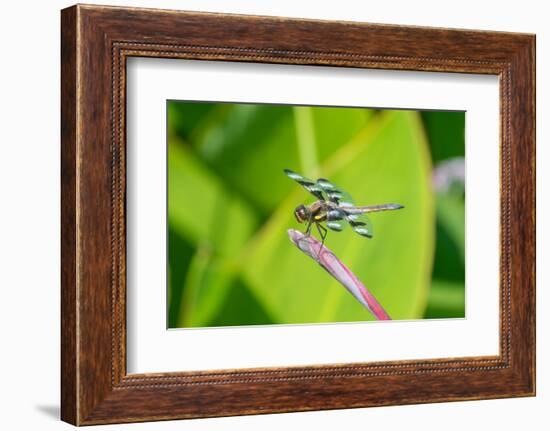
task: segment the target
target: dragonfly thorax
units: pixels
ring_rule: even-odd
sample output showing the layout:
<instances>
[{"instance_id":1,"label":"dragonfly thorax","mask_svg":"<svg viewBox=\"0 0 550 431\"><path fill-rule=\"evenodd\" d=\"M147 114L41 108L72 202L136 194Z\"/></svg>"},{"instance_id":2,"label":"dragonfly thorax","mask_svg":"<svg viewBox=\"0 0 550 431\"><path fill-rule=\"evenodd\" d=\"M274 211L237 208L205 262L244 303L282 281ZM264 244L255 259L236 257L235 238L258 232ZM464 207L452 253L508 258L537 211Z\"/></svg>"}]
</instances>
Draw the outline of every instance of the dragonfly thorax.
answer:
<instances>
[{"instance_id":1,"label":"dragonfly thorax","mask_svg":"<svg viewBox=\"0 0 550 431\"><path fill-rule=\"evenodd\" d=\"M307 223L316 222L314 223L325 221L326 219L327 212L333 208L337 208L337 206L329 201L319 200L309 205L300 205L295 209L294 213L296 218L299 223Z\"/></svg>"}]
</instances>

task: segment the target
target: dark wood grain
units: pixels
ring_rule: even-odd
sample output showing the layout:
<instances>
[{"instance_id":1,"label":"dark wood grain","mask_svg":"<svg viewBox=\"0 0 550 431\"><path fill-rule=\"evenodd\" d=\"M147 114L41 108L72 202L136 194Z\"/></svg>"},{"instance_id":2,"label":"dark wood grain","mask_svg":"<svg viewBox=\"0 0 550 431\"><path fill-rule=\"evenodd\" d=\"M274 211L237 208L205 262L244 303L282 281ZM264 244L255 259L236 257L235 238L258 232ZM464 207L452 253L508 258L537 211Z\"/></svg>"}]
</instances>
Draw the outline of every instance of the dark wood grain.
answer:
<instances>
[{"instance_id":1,"label":"dark wood grain","mask_svg":"<svg viewBox=\"0 0 550 431\"><path fill-rule=\"evenodd\" d=\"M61 253L62 257L61 276L62 289L61 294L61 365L61 416L66 422L77 423L77 386L76 377L77 373L76 330L76 312L77 308L76 293L76 140L76 65L77 58L76 47L76 8L67 9L62 15L61 28Z\"/></svg>"},{"instance_id":2,"label":"dark wood grain","mask_svg":"<svg viewBox=\"0 0 550 431\"><path fill-rule=\"evenodd\" d=\"M533 35L351 23L92 6L76 6L62 11L62 399L62 419L75 425L341 408L534 395L535 388L535 202L534 87L535 39ZM501 208L500 355L495 357L446 358L429 360L279 368L126 375L125 324L126 266L125 253L125 140L126 58L136 56L371 68L492 74L500 76L501 134Z\"/></svg>"}]
</instances>

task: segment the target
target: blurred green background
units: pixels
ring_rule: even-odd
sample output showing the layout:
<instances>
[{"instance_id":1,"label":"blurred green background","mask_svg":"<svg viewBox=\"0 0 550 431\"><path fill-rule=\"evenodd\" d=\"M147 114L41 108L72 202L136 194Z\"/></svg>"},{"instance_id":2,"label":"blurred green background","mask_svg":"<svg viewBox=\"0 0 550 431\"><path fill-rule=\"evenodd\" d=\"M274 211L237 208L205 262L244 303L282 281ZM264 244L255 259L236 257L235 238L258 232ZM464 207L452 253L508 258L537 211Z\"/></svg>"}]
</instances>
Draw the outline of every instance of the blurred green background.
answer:
<instances>
[{"instance_id":1,"label":"blurred green background","mask_svg":"<svg viewBox=\"0 0 550 431\"><path fill-rule=\"evenodd\" d=\"M367 239L356 234L348 227L339 233L329 231L326 244L362 281L394 319L410 319L464 317L464 112L418 111L252 104L208 103L167 101L168 121L168 324L169 328L239 325L314 323L374 320L373 316L321 268L292 245L287 236L287 228L305 229L294 218L293 209L299 204L316 200L282 172L286 167L311 178L326 177L351 194L359 205L398 203L405 206L403 210L371 214L375 238Z\"/></svg>"}]
</instances>

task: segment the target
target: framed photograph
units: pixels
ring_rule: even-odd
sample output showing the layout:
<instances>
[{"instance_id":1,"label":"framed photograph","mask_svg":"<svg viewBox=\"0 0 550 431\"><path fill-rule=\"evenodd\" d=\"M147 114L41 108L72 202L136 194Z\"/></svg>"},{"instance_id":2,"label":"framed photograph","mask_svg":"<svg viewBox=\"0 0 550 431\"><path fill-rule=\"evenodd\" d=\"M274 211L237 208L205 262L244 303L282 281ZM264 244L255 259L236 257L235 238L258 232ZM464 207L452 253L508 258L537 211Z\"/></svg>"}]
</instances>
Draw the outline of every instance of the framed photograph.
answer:
<instances>
[{"instance_id":1,"label":"framed photograph","mask_svg":"<svg viewBox=\"0 0 550 431\"><path fill-rule=\"evenodd\" d=\"M62 85L62 350L61 419L82 425L528 396L535 395L535 36L525 34L81 5L61 11Z\"/></svg>"}]
</instances>

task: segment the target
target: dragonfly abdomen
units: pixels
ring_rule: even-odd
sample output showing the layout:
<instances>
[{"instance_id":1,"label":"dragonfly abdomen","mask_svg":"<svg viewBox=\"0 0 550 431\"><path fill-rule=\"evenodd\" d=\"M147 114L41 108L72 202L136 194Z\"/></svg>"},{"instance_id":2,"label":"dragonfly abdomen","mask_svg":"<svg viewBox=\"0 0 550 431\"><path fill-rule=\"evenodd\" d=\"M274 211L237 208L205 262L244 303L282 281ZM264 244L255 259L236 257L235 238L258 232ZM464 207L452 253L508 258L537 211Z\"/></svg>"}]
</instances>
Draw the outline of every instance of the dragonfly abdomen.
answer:
<instances>
[{"instance_id":1,"label":"dragonfly abdomen","mask_svg":"<svg viewBox=\"0 0 550 431\"><path fill-rule=\"evenodd\" d=\"M347 213L356 214L360 214L372 212L377 212L393 210L404 208L404 206L397 204L381 204L383 205L360 206L346 207L345 210Z\"/></svg>"}]
</instances>

